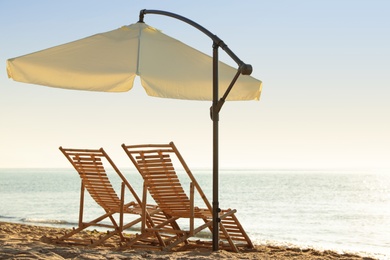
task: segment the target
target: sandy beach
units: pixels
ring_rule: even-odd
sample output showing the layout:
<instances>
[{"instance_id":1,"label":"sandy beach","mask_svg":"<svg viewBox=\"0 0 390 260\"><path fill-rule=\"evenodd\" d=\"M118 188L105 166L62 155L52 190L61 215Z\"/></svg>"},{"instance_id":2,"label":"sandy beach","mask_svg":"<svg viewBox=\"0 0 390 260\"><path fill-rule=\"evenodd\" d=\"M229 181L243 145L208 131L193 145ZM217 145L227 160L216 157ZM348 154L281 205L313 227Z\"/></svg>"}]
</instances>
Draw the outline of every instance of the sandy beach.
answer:
<instances>
[{"instance_id":1,"label":"sandy beach","mask_svg":"<svg viewBox=\"0 0 390 260\"><path fill-rule=\"evenodd\" d=\"M90 248L79 246L56 245L51 241L50 237L56 237L65 231L65 229L59 228L47 227L0 222L0 259L103 259L143 259L147 258L152 259L363 259L367 260L372 258L363 257L349 254L340 254L330 251L318 251L310 249L289 248L257 245L255 249L239 253L235 253L222 250L215 252L205 248L202 249L198 248L174 252L165 252L133 249L121 250L116 249L113 244L108 244L95 248ZM83 235L92 235L89 231Z\"/></svg>"}]
</instances>

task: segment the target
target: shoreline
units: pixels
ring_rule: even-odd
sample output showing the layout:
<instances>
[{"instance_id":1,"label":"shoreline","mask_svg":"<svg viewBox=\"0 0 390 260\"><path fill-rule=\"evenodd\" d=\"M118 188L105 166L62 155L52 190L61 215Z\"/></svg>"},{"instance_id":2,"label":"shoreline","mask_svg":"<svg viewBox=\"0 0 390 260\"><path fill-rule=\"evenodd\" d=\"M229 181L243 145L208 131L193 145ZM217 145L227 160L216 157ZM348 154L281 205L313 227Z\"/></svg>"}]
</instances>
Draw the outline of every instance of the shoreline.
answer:
<instances>
[{"instance_id":1,"label":"shoreline","mask_svg":"<svg viewBox=\"0 0 390 260\"><path fill-rule=\"evenodd\" d=\"M72 246L55 244L51 242L50 237L54 237L59 235L66 230L71 229L5 222L0 222L0 259L16 259L20 258L37 259L141 259L147 258L154 259L253 259L302 259L307 260L318 259L353 259L370 260L375 258L368 257L351 254L341 254L331 251L322 251L311 249L290 248L288 247L264 245L255 245L255 249L247 250L243 252L237 253L221 250L213 252L208 248L196 248L172 252L167 252L135 249L117 250L114 245L99 246L95 248L90 248L83 246Z\"/></svg>"}]
</instances>

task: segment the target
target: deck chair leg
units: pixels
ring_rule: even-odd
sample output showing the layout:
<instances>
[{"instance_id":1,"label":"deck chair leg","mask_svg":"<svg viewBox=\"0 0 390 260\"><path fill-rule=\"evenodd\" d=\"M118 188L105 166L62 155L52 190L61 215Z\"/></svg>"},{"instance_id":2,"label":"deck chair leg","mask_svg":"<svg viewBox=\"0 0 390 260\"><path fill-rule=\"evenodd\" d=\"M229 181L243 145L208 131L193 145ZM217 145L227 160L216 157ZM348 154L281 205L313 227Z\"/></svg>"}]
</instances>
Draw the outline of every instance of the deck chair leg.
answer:
<instances>
[{"instance_id":1,"label":"deck chair leg","mask_svg":"<svg viewBox=\"0 0 390 260\"><path fill-rule=\"evenodd\" d=\"M157 238L161 246L165 247L166 245L159 232L154 232L154 234ZM149 215L150 223L151 221L151 226L152 226L154 225L151 217Z\"/></svg>"},{"instance_id":2,"label":"deck chair leg","mask_svg":"<svg viewBox=\"0 0 390 260\"><path fill-rule=\"evenodd\" d=\"M146 216L147 212L146 208L147 202L147 184L148 183L144 182L143 187L142 204L142 213L141 218L142 216L141 229L142 234L145 231L146 227Z\"/></svg>"},{"instance_id":3,"label":"deck chair leg","mask_svg":"<svg viewBox=\"0 0 390 260\"><path fill-rule=\"evenodd\" d=\"M183 242L184 242L190 237L195 235L202 230L206 228L211 226L213 222L209 221L208 222L200 226L193 230L194 235L190 235L189 232L186 233L181 237L173 243L168 246L163 250L168 251L175 247L177 245Z\"/></svg>"},{"instance_id":4,"label":"deck chair leg","mask_svg":"<svg viewBox=\"0 0 390 260\"><path fill-rule=\"evenodd\" d=\"M187 241L187 239L191 236L188 233L182 236L173 243L168 246L162 249L165 251L169 251L176 246L181 243Z\"/></svg>"},{"instance_id":5,"label":"deck chair leg","mask_svg":"<svg viewBox=\"0 0 390 260\"><path fill-rule=\"evenodd\" d=\"M141 217L142 221L141 228L142 233L144 233L146 230L146 226L147 224L148 228L153 228L155 225L152 216L152 214L156 213L161 210L157 210L159 211L149 213L146 208L147 206L147 194L146 183L144 183L144 187L142 201L142 213ZM161 246L165 247L165 243L161 236L162 235L158 232L154 232L155 237L157 238Z\"/></svg>"},{"instance_id":6,"label":"deck chair leg","mask_svg":"<svg viewBox=\"0 0 390 260\"><path fill-rule=\"evenodd\" d=\"M121 189L121 195L120 212L120 219L119 228L120 230L118 231L122 232L123 230L123 221L124 221L123 219L124 215L123 217L124 211L124 205L125 189L125 184L126 183L122 182Z\"/></svg>"},{"instance_id":7,"label":"deck chair leg","mask_svg":"<svg viewBox=\"0 0 390 260\"><path fill-rule=\"evenodd\" d=\"M113 225L115 230L110 232L111 233L117 234L119 235L122 242L125 240L125 239L122 233L123 229L123 227L120 227L117 223L113 216L112 217L112 213L109 217Z\"/></svg>"},{"instance_id":8,"label":"deck chair leg","mask_svg":"<svg viewBox=\"0 0 390 260\"><path fill-rule=\"evenodd\" d=\"M220 222L219 227L220 227L220 231L222 231L222 232L226 238L232 250L233 251L237 253L240 251L238 249L232 240L229 234L226 229L223 225L222 222Z\"/></svg>"},{"instance_id":9,"label":"deck chair leg","mask_svg":"<svg viewBox=\"0 0 390 260\"><path fill-rule=\"evenodd\" d=\"M100 244L104 241L113 236L117 234L117 232L113 231L114 232L109 232L99 240L93 243L91 246L96 246ZM124 225L122 231L130 227L135 225L141 221L141 217L140 217L131 222ZM120 232L123 238L123 241L125 241L127 240L123 237L122 232Z\"/></svg>"},{"instance_id":10,"label":"deck chair leg","mask_svg":"<svg viewBox=\"0 0 390 260\"><path fill-rule=\"evenodd\" d=\"M174 221L173 221L170 223L173 228L174 229L180 231L181 231L181 229L177 222L176 221L175 219ZM186 239L185 238L184 242L187 246L189 243L190 242ZM177 236L179 237L182 236L182 234L181 236L179 232Z\"/></svg>"},{"instance_id":11,"label":"deck chair leg","mask_svg":"<svg viewBox=\"0 0 390 260\"><path fill-rule=\"evenodd\" d=\"M195 218L194 211L194 185L191 181L190 186L190 230L189 235L192 236L194 235L194 216Z\"/></svg>"},{"instance_id":12,"label":"deck chair leg","mask_svg":"<svg viewBox=\"0 0 390 260\"><path fill-rule=\"evenodd\" d=\"M83 181L81 181L81 185L80 198L79 215L79 228L83 222L83 216L84 202L84 198L85 186Z\"/></svg>"},{"instance_id":13,"label":"deck chair leg","mask_svg":"<svg viewBox=\"0 0 390 260\"><path fill-rule=\"evenodd\" d=\"M142 216L137 220L131 223L133 225L139 222L145 221L149 228L150 225L151 229L149 230L148 231L144 225L144 229L141 233L142 234L136 234L134 238L129 241L123 246L120 248L128 248L132 247L135 243L143 239L153 236L157 237L158 240L161 246L160 249L166 246L165 243L161 237L160 233L158 232L153 231L154 224L152 220L152 215L156 214L156 213L160 212L160 209L155 210L149 213L146 209L146 206L142 208ZM146 221L147 219L148 221L147 223Z\"/></svg>"},{"instance_id":14,"label":"deck chair leg","mask_svg":"<svg viewBox=\"0 0 390 260\"><path fill-rule=\"evenodd\" d=\"M244 229L241 224L238 220L235 214L234 215L233 213L232 218L237 225L237 226L243 235L248 244L248 248L254 248L254 247L251 240Z\"/></svg>"},{"instance_id":15,"label":"deck chair leg","mask_svg":"<svg viewBox=\"0 0 390 260\"><path fill-rule=\"evenodd\" d=\"M98 223L104 219L111 216L112 213L107 213L102 216L99 216L101 217L95 219L88 223L80 223L78 228L73 230L70 232L57 239L59 241L67 239L73 235L89 227L94 225L94 224Z\"/></svg>"}]
</instances>

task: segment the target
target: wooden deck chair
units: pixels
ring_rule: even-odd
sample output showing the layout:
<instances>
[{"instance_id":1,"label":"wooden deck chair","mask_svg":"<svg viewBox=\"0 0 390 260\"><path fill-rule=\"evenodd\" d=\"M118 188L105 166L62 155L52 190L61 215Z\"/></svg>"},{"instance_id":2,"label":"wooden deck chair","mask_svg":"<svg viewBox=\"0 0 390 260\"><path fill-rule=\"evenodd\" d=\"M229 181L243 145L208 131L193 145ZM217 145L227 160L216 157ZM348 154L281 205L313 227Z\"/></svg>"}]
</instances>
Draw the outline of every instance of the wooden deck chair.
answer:
<instances>
[{"instance_id":1,"label":"wooden deck chair","mask_svg":"<svg viewBox=\"0 0 390 260\"><path fill-rule=\"evenodd\" d=\"M116 235L120 238L119 244L128 239L124 237L123 232L126 229L141 222L143 218L147 226L151 227L167 219L161 210L156 205L146 205L142 208L140 199L130 184L127 180L115 165L103 148L97 149L67 149L60 147L59 148L80 175L81 183L80 206L78 228L56 239L56 243L76 244L81 245L96 246L101 244L108 239ZM104 214L91 221L84 221L84 195L86 189L96 202L105 210ZM112 230L94 241L89 239L77 239L75 235L92 226L109 228ZM121 185L120 196L118 196L106 173L106 167L110 166L119 176L121 180ZM136 245L133 243L134 247L138 247L147 246L154 243L159 247L166 246L164 240L158 233L153 233L154 237L145 244L144 241ZM124 214L134 214L136 215L130 223L124 223ZM130 192L134 200L130 202L125 202L125 192ZM110 220L111 224L105 224L101 222L104 220ZM142 218L140 214L144 214ZM136 242L140 242L138 238Z\"/></svg>"},{"instance_id":2,"label":"wooden deck chair","mask_svg":"<svg viewBox=\"0 0 390 260\"><path fill-rule=\"evenodd\" d=\"M122 147L144 179L144 190L143 199L146 199L145 191L148 190L150 194L158 205L168 217L168 221L175 221L181 218L189 219L189 229L181 231L183 235L173 243L165 247L165 250L170 250L175 246L205 229L212 231L212 207L195 178L177 149L173 142L172 143L161 145L128 145L122 144ZM220 212L220 231L219 235L220 239L219 244L219 248L238 252L240 248L253 248L253 244L235 215L236 210L227 209ZM179 161L190 179L190 192L189 197L185 192L176 173L172 159ZM195 189L204 201L205 208L199 208L194 205L194 195ZM149 229L151 231L165 232L164 228L156 226ZM195 226L195 219L202 219L202 224Z\"/></svg>"}]
</instances>

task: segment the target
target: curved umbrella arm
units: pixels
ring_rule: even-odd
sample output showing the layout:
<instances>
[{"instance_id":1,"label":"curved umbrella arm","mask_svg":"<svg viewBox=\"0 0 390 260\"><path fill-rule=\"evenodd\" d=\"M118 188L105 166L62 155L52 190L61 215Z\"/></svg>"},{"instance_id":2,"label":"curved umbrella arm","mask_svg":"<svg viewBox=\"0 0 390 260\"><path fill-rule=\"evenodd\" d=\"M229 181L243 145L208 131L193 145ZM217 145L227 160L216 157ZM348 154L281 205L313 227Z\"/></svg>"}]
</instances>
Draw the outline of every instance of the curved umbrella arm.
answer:
<instances>
[{"instance_id":1,"label":"curved umbrella arm","mask_svg":"<svg viewBox=\"0 0 390 260\"><path fill-rule=\"evenodd\" d=\"M187 23L191 25L204 33L212 39L214 43L215 44L223 49L238 65L239 66L238 70L241 74L245 75L249 75L251 74L253 70L251 65L245 63L237 57L221 39L216 35L212 33L208 30L202 26L187 18L174 13L158 10L150 10L144 9L140 11L139 18L139 22L143 23L144 21L144 15L147 14L155 14L168 16L182 21Z\"/></svg>"}]
</instances>

